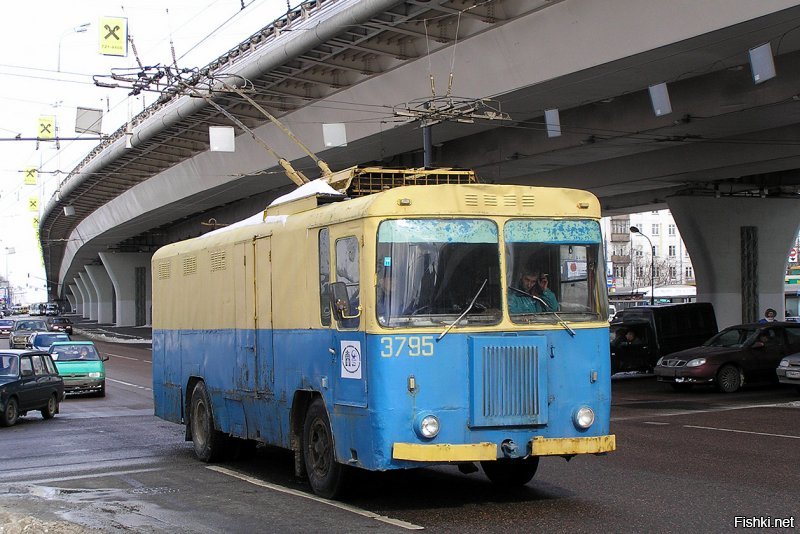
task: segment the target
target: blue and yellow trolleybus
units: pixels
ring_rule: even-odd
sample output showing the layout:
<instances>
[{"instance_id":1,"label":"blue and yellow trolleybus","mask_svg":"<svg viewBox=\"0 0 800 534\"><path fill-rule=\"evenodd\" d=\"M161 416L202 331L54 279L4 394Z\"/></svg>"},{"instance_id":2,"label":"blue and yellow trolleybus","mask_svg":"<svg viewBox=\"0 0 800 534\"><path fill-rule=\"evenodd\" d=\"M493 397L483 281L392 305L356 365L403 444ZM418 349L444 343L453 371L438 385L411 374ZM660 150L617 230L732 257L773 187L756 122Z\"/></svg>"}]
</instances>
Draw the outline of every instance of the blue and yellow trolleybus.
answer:
<instances>
[{"instance_id":1,"label":"blue and yellow trolleybus","mask_svg":"<svg viewBox=\"0 0 800 534\"><path fill-rule=\"evenodd\" d=\"M615 436L610 434L610 378L606 288L598 200L588 192L570 189L479 184L471 171L353 168L303 186L289 200L274 203L256 218L160 249L153 257L153 377L156 416L184 425L199 459L217 461L236 448L261 442L294 450L298 475L306 473L314 493L336 497L352 468L383 471L452 463L471 470L478 462L489 479L501 485L522 485L534 477L540 457L606 453L615 449Z\"/></svg>"}]
</instances>

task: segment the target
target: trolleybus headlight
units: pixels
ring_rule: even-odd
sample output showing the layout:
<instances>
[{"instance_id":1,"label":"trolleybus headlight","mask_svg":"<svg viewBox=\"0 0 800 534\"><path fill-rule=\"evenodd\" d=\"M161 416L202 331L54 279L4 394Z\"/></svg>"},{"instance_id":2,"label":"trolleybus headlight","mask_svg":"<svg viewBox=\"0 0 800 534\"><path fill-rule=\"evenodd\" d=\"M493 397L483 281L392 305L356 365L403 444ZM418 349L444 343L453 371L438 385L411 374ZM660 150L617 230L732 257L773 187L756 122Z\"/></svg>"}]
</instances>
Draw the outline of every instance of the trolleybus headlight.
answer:
<instances>
[{"instance_id":1,"label":"trolleybus headlight","mask_svg":"<svg viewBox=\"0 0 800 534\"><path fill-rule=\"evenodd\" d=\"M440 423L437 417L431 414L425 414L418 416L415 426L415 431L419 437L426 439L432 439L438 435L440 428Z\"/></svg>"},{"instance_id":2,"label":"trolleybus headlight","mask_svg":"<svg viewBox=\"0 0 800 534\"><path fill-rule=\"evenodd\" d=\"M595 419L595 415L592 409L587 406L583 406L576 411L573 416L574 422L577 428L582 429L587 429L593 424Z\"/></svg>"}]
</instances>

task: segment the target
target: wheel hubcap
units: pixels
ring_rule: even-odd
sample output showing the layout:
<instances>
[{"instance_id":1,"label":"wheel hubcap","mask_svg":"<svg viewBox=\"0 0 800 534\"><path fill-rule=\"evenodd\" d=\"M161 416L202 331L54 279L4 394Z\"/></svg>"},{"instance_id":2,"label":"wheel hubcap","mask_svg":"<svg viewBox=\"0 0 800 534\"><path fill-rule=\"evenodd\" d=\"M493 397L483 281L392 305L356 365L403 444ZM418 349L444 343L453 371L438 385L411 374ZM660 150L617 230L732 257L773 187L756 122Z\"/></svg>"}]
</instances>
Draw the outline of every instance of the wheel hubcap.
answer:
<instances>
[{"instance_id":1,"label":"wheel hubcap","mask_svg":"<svg viewBox=\"0 0 800 534\"><path fill-rule=\"evenodd\" d=\"M309 451L314 469L314 471L323 476L329 469L328 460L330 449L330 443L325 425L317 419L312 426L311 441L309 444Z\"/></svg>"}]
</instances>

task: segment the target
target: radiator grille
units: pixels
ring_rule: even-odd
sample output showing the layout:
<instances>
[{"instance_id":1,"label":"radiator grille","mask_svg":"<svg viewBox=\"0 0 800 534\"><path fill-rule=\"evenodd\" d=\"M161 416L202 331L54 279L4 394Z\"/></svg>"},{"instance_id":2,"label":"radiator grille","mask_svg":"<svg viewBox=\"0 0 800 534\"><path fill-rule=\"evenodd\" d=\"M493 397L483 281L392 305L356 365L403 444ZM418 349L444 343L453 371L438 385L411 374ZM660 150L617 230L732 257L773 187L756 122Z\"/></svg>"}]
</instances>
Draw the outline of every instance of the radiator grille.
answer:
<instances>
[{"instance_id":1,"label":"radiator grille","mask_svg":"<svg viewBox=\"0 0 800 534\"><path fill-rule=\"evenodd\" d=\"M496 346L485 346L482 351L482 416L490 418L516 416L535 416L539 414L538 376L538 352L535 346L502 347Z\"/></svg>"}]
</instances>

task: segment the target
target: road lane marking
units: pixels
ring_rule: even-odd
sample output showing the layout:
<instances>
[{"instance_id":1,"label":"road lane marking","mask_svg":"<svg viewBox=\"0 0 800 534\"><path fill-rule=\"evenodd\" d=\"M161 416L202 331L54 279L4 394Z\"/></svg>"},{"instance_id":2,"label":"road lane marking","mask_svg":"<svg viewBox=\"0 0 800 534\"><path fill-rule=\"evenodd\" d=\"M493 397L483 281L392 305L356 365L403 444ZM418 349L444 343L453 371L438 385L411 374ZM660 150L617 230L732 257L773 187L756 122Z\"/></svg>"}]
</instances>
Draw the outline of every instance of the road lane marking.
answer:
<instances>
[{"instance_id":1,"label":"road lane marking","mask_svg":"<svg viewBox=\"0 0 800 534\"><path fill-rule=\"evenodd\" d=\"M136 358L110 353L106 353L107 355L112 357L125 359L134 361L138 361L150 364L152 364L152 361L150 360Z\"/></svg>"},{"instance_id":2,"label":"road lane marking","mask_svg":"<svg viewBox=\"0 0 800 534\"><path fill-rule=\"evenodd\" d=\"M756 435L774 437L778 437L794 439L800 439L800 436L796 435L789 435L769 433L750 431L731 429L712 427L692 425L682 425L686 428L689 428L711 430Z\"/></svg>"},{"instance_id":3,"label":"road lane marking","mask_svg":"<svg viewBox=\"0 0 800 534\"><path fill-rule=\"evenodd\" d=\"M646 421L642 424L657 425L669 425L672 423L664 422Z\"/></svg>"},{"instance_id":4,"label":"road lane marking","mask_svg":"<svg viewBox=\"0 0 800 534\"><path fill-rule=\"evenodd\" d=\"M107 377L106 380L112 382L132 387L145 390L152 391L152 388L135 384L113 379Z\"/></svg>"},{"instance_id":5,"label":"road lane marking","mask_svg":"<svg viewBox=\"0 0 800 534\"><path fill-rule=\"evenodd\" d=\"M339 502L326 499L313 495L281 486L265 482L256 478L236 472L220 466L207 466L206 468L241 480L249 483L276 491L289 494L332 506L351 513L410 530L423 530L424 527L400 520L384 516Z\"/></svg>"},{"instance_id":6,"label":"road lane marking","mask_svg":"<svg viewBox=\"0 0 800 534\"><path fill-rule=\"evenodd\" d=\"M708 413L714 413L728 411L748 409L759 408L800 408L800 404L796 402L789 402L785 403L764 404L748 405L741 405L725 407L711 408L703 410L681 410L672 412L654 413L633 416L621 417L611 417L610 422L632 421L643 419L650 419L656 417L668 417Z\"/></svg>"}]
</instances>

